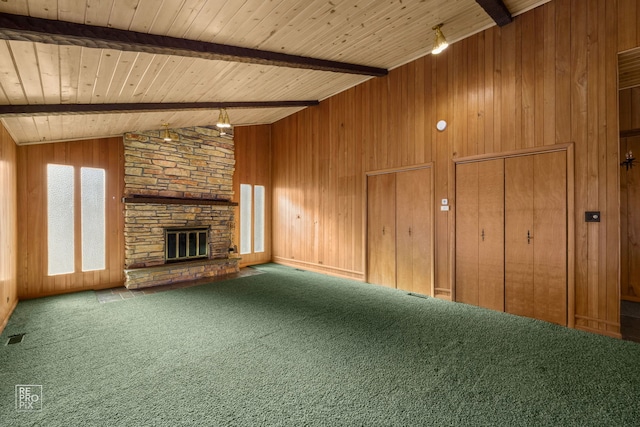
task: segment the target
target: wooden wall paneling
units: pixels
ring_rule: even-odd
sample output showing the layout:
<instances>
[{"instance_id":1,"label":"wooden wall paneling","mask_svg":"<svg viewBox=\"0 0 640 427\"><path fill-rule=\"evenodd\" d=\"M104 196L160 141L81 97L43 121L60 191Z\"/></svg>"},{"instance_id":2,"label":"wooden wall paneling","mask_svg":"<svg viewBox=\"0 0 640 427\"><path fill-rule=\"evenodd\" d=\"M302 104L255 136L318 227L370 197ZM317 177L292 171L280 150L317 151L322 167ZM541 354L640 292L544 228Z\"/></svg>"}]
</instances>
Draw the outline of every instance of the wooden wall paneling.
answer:
<instances>
[{"instance_id":1,"label":"wooden wall paneling","mask_svg":"<svg viewBox=\"0 0 640 427\"><path fill-rule=\"evenodd\" d=\"M505 312L528 317L534 317L534 290L533 275L534 245L530 238L535 238L533 227L533 213L534 209L533 186L534 165L532 156L522 156L505 160L505 304Z\"/></svg>"},{"instance_id":2,"label":"wooden wall paneling","mask_svg":"<svg viewBox=\"0 0 640 427\"><path fill-rule=\"evenodd\" d=\"M543 146L545 142L545 126L544 121L545 117L544 108L545 83L545 29L545 9L538 8L534 10L535 23L534 26L534 37L535 42L534 49L534 65L535 69L534 74L534 138L532 142L532 146Z\"/></svg>"},{"instance_id":3,"label":"wooden wall paneling","mask_svg":"<svg viewBox=\"0 0 640 427\"><path fill-rule=\"evenodd\" d=\"M522 139L516 138L517 148L529 148L535 146L536 134L536 130L542 128L536 126L537 111L536 104L536 90L539 86L537 85L536 76L537 66L536 61L536 57L538 50L536 44L537 33L543 34L541 31L536 31L535 12L522 15L522 42L520 48L516 50L521 52L522 61L521 68L522 78L520 94L522 99L521 116L521 120L522 126L521 131Z\"/></svg>"},{"instance_id":4,"label":"wooden wall paneling","mask_svg":"<svg viewBox=\"0 0 640 427\"><path fill-rule=\"evenodd\" d=\"M554 0L556 7L556 43L555 68L555 107L556 117L555 142L562 143L572 141L576 141L573 135L572 112L572 87L571 72L572 57L571 35L573 31L573 18L571 12L571 0Z\"/></svg>"},{"instance_id":5,"label":"wooden wall paneling","mask_svg":"<svg viewBox=\"0 0 640 427\"><path fill-rule=\"evenodd\" d=\"M482 137L483 141L482 152L494 152L493 146L495 137L494 128L494 122L495 118L494 111L495 106L494 101L494 75L495 47L494 47L496 31L486 31L484 34L484 43L482 52L478 54L484 57L484 67L480 84L480 89L482 92L483 99L481 103L483 107L482 128L483 133Z\"/></svg>"},{"instance_id":6,"label":"wooden wall paneling","mask_svg":"<svg viewBox=\"0 0 640 427\"><path fill-rule=\"evenodd\" d=\"M587 109L587 124L586 129L587 147L587 206L600 206L600 188L606 190L606 185L599 185L599 177L606 177L606 173L601 176L599 168L599 115L605 113L598 105L598 77L600 70L598 53L600 46L604 47L598 38L598 21L603 17L598 15L598 0L587 0L587 36L588 40L587 47L587 101L588 105L593 107ZM600 310L600 296L602 291L606 291L606 279L602 280L605 276L601 265L606 262L606 255L602 248L606 244L605 223L587 224L588 248L588 264L589 310L591 318L598 319ZM602 301L606 303L606 298Z\"/></svg>"},{"instance_id":7,"label":"wooden wall paneling","mask_svg":"<svg viewBox=\"0 0 640 427\"><path fill-rule=\"evenodd\" d=\"M514 106L514 143L516 149L520 149L527 148L524 143L523 132L523 125L522 125L525 108L524 108L522 92L523 83L522 76L522 60L523 54L522 41L523 37L522 33L523 27L523 23L515 27L515 41L514 86L515 93Z\"/></svg>"},{"instance_id":8,"label":"wooden wall paneling","mask_svg":"<svg viewBox=\"0 0 640 427\"><path fill-rule=\"evenodd\" d=\"M541 118L543 122L544 129L543 134L543 145L552 145L558 142L565 142L569 140L567 139L556 141L556 77L557 77L555 64L556 56L556 46L557 42L556 33L556 12L555 3L551 2L548 7L539 9L543 12L541 19L544 30L540 32L543 36L543 45L544 53L541 59L537 60L538 66L543 69L542 76L544 87L542 91L542 102L537 104L541 111ZM540 44L537 49L541 49Z\"/></svg>"},{"instance_id":9,"label":"wooden wall paneling","mask_svg":"<svg viewBox=\"0 0 640 427\"><path fill-rule=\"evenodd\" d=\"M567 324L567 216L566 166L567 162L565 151L533 155L533 243L533 305L535 318L563 325Z\"/></svg>"},{"instance_id":10,"label":"wooden wall paneling","mask_svg":"<svg viewBox=\"0 0 640 427\"><path fill-rule=\"evenodd\" d=\"M631 104L632 100L631 95L632 91L631 89L619 90L619 126L620 132L627 130L633 129L631 122L631 110L632 106Z\"/></svg>"},{"instance_id":11,"label":"wooden wall paneling","mask_svg":"<svg viewBox=\"0 0 640 427\"><path fill-rule=\"evenodd\" d=\"M500 145L497 151L508 151L516 149L516 128L515 113L517 109L515 103L516 95L516 50L519 46L516 45L516 28L520 25L508 25L500 29L501 35L501 97L501 114L502 118L501 123L501 132Z\"/></svg>"},{"instance_id":12,"label":"wooden wall paneling","mask_svg":"<svg viewBox=\"0 0 640 427\"><path fill-rule=\"evenodd\" d=\"M464 93L467 101L466 121L463 125L467 128L466 149L466 155L473 155L478 154L478 124L479 108L478 104L479 76L479 68L478 41L479 37L468 38L467 50L463 53L467 56L467 86Z\"/></svg>"},{"instance_id":13,"label":"wooden wall paneling","mask_svg":"<svg viewBox=\"0 0 640 427\"><path fill-rule=\"evenodd\" d=\"M271 128L267 125L246 127L235 127L234 132L234 153L236 162L233 181L234 191L234 201L239 202L239 196L240 184L261 185L265 187L265 251L260 253L243 254L240 261L240 267L263 263L271 261L272 234L271 229L271 201L273 192L271 184ZM235 208L235 215L234 244L239 245L239 208Z\"/></svg>"},{"instance_id":14,"label":"wooden wall paneling","mask_svg":"<svg viewBox=\"0 0 640 427\"><path fill-rule=\"evenodd\" d=\"M23 167L19 171L19 179L26 182L26 192L21 194L19 206L20 217L25 219L27 226L24 235L19 236L18 245L20 253L26 254L20 259L19 296L27 298L90 289L97 289L121 285L123 276L123 264L124 260L122 198L124 164L122 142L121 138L109 138L105 139L18 147L18 156ZM75 201L75 219L76 223L75 250L76 272L64 275L48 276L47 245L47 193L46 168L48 163L71 165L75 167L76 198L79 194L81 166L101 168L106 169L106 228L107 232L106 267L104 271L82 272L81 255L82 251L80 230L81 220L79 199Z\"/></svg>"},{"instance_id":15,"label":"wooden wall paneling","mask_svg":"<svg viewBox=\"0 0 640 427\"><path fill-rule=\"evenodd\" d=\"M399 95L399 107L397 111L400 115L398 123L401 125L396 130L401 134L397 137L400 144L400 159L399 164L402 166L412 165L415 157L413 134L415 118L415 114L408 101L409 93L410 75L409 71L412 67L412 64L409 64L405 67L400 67L399 86L400 86Z\"/></svg>"},{"instance_id":16,"label":"wooden wall paneling","mask_svg":"<svg viewBox=\"0 0 640 427\"><path fill-rule=\"evenodd\" d=\"M515 18L514 23L501 28L493 27L465 41L455 43L439 56L430 55L392 71L387 77L369 80L356 89L362 93L354 99L353 108L360 112L354 116L356 133L345 133L345 147L360 141L363 160L356 158L353 164L343 163L333 141L340 121L330 116L347 117L346 104L334 104L334 97L320 103L313 118L322 124L324 134L318 137L319 153L327 153L326 163L321 165L321 179L326 190L321 194L323 222L319 227L324 271L336 273L349 263L331 255L339 233L331 202L339 177L339 169L354 168L358 174L419 163L423 143L425 159L430 152L434 163L435 194L437 199L448 197L455 212L454 171L452 161L476 150L478 154L510 152L518 147L574 142L575 172L566 178L575 182L574 212L570 222L574 224L575 251L567 262L575 267L575 291L568 299L575 305L575 327L618 336L619 308L616 301L619 245L617 210L618 164L616 53L626 44L628 49L638 46L637 20L627 18L638 14L636 0L607 1L555 0ZM274 187L286 182L287 189L274 188L274 194L290 194L308 187L288 179L296 168L311 166L310 160L301 159L302 165L290 165L285 161L302 139L284 127L292 126L307 128L309 117L298 114L274 124ZM454 279L455 219L447 213L436 211L435 278L437 295L446 297ZM273 224L288 241L308 238L308 232L290 227L278 217ZM591 231L584 222L583 212L590 209L606 212L597 228ZM434 121L446 119L450 124L445 132L433 130ZM346 253L364 260L364 248L351 247ZM353 244L363 228L356 232L346 229L350 236L346 244ZM355 198L354 209L363 210L364 194ZM408 145L402 146L391 138L407 134ZM413 116L391 123L397 111ZM425 121L425 134L422 138L419 122L421 116ZM274 254L282 255L274 237ZM481 117L473 119L474 108ZM404 87L408 88L404 107ZM478 95L469 93L475 87Z\"/></svg>"},{"instance_id":17,"label":"wooden wall paneling","mask_svg":"<svg viewBox=\"0 0 640 427\"><path fill-rule=\"evenodd\" d=\"M454 174L454 167L450 160L452 151L451 130L437 131L434 124L439 120L444 119L450 122L450 98L448 71L448 66L451 56L450 52L444 51L426 65L431 67L432 107L434 115L428 125L431 130L431 143L434 159L434 189L436 205L443 199L448 199L455 210L453 186L449 186L450 176ZM453 263L452 251L455 250L452 237L454 230L453 211L441 211L436 208L435 217L435 235L434 296L448 299L452 299Z\"/></svg>"},{"instance_id":18,"label":"wooden wall paneling","mask_svg":"<svg viewBox=\"0 0 640 427\"><path fill-rule=\"evenodd\" d=\"M414 143L414 160L419 163L431 162L433 158L430 127L425 129L426 125L434 123L432 115L432 98L431 84L432 80L431 75L431 63L427 64L424 57L412 63L414 65L413 69L412 78L409 83L409 88L413 88L413 99L408 100L412 104L413 114L412 128L409 134L413 133ZM425 91L428 86L429 92Z\"/></svg>"},{"instance_id":19,"label":"wooden wall paneling","mask_svg":"<svg viewBox=\"0 0 640 427\"><path fill-rule=\"evenodd\" d=\"M478 46L475 55L477 59L477 78L475 84L475 90L477 94L477 101L475 109L476 113L477 129L477 152L486 152L485 143L485 120L486 112L485 89L486 85L485 72L486 72L485 65L486 56L485 51L486 47L485 45L486 33L482 33L478 39Z\"/></svg>"},{"instance_id":20,"label":"wooden wall paneling","mask_svg":"<svg viewBox=\"0 0 640 427\"><path fill-rule=\"evenodd\" d=\"M17 221L18 236L22 236L26 239L29 239L30 235L29 219L25 212L28 214L29 211L26 206L28 198L26 195L29 194L29 180L27 176L27 179L17 179L17 194L21 195L17 200L17 209L18 215L24 215L20 221ZM21 251L20 242L21 237L18 237L17 246L17 250L26 262L17 262L17 278L24 289L27 289L29 283L24 281L28 276L28 269L27 269L30 253ZM19 171L27 169L27 160L16 147L16 174L18 177Z\"/></svg>"},{"instance_id":21,"label":"wooden wall paneling","mask_svg":"<svg viewBox=\"0 0 640 427\"><path fill-rule=\"evenodd\" d=\"M571 131L572 139L576 142L575 153L575 190L578 203L578 211L588 209L587 199L588 195L587 182L588 159L587 118L588 108L587 85L584 79L588 75L587 60L587 12L586 8L578 6L575 0L571 0L571 69L570 73L572 106L576 105L571 110ZM592 309L589 301L593 291L589 277L590 268L589 261L595 255L589 245L587 226L581 218L576 218L576 313L592 318ZM586 326L590 328L597 328L597 323L589 322ZM574 42L574 39L586 41L582 43Z\"/></svg>"},{"instance_id":22,"label":"wooden wall paneling","mask_svg":"<svg viewBox=\"0 0 640 427\"><path fill-rule=\"evenodd\" d=\"M599 122L599 149L600 163L599 172L604 178L605 185L600 184L600 196L601 206L607 215L609 219L602 227L606 237L603 243L600 254L606 260L602 263L603 281L606 290L600 298L607 300L600 309L599 318L605 318L606 323L599 325L609 333L616 333L616 325L611 323L619 322L620 304L619 276L620 248L620 232L619 201L614 195L619 195L619 185L620 167L617 160L619 134L617 112L617 78L617 55L616 51L617 39L607 26L599 21L599 40L605 40L599 48L600 56L598 62L600 68L598 81L600 118ZM605 22L615 22L616 16L616 5L611 2L599 3L600 11L605 17ZM602 144L600 141L610 141L616 143Z\"/></svg>"},{"instance_id":23,"label":"wooden wall paneling","mask_svg":"<svg viewBox=\"0 0 640 427\"><path fill-rule=\"evenodd\" d=\"M395 220L396 212L396 179L395 174L388 174L372 175L368 176L367 194L368 214L367 220L368 226L368 239L367 282L396 288L396 224Z\"/></svg>"},{"instance_id":24,"label":"wooden wall paneling","mask_svg":"<svg viewBox=\"0 0 640 427\"><path fill-rule=\"evenodd\" d=\"M17 195L18 187L17 176L18 164L15 143L3 125L0 125L0 187L2 191L0 198L0 246L2 250L0 254L0 334L6 325L18 302L17 288L18 266L19 253L17 249L17 236L24 230L19 229L18 214L18 202Z\"/></svg>"},{"instance_id":25,"label":"wooden wall paneling","mask_svg":"<svg viewBox=\"0 0 640 427\"><path fill-rule=\"evenodd\" d=\"M46 178L43 157L43 150L36 150L23 161L25 168L19 170L19 181L24 179L27 183L27 198L21 193L20 197L25 201L19 205L25 210L19 210L19 218L25 218L29 226L25 235L19 236L18 249L23 256L22 260L26 261L25 268L20 270L26 273L26 277L19 277L19 296L44 294L39 275L46 271L44 256L46 249L45 244L27 246L27 242L46 241L47 232L46 219L46 204L43 200L41 187ZM21 147L17 150L19 157L26 156L25 149ZM24 174L26 170L30 170L25 178ZM22 241L22 237L27 238Z\"/></svg>"},{"instance_id":26,"label":"wooden wall paneling","mask_svg":"<svg viewBox=\"0 0 640 427\"><path fill-rule=\"evenodd\" d=\"M626 89L619 91L619 109L620 113L619 124L619 131L624 134L627 131L635 131L640 129L640 87L636 87L634 88Z\"/></svg>"},{"instance_id":27,"label":"wooden wall paneling","mask_svg":"<svg viewBox=\"0 0 640 427\"><path fill-rule=\"evenodd\" d=\"M336 265L339 269L343 265L340 255L345 248L341 246L345 237L340 234L344 231L343 226L340 208L340 184L342 183L344 175L344 160L340 145L340 135L342 122L345 111L340 108L346 94L342 93L330 99L330 109L328 112L328 145L334 173L330 174L329 179L329 191L327 200L329 211L329 219L328 224L330 228L329 240L331 243L328 248L330 265Z\"/></svg>"},{"instance_id":28,"label":"wooden wall paneling","mask_svg":"<svg viewBox=\"0 0 640 427\"><path fill-rule=\"evenodd\" d=\"M451 130L453 141L453 149L456 156L468 156L466 144L467 138L467 66L466 45L467 41L463 40L458 44L453 44L451 53L454 61L452 72L453 76L453 98L456 108L452 110L453 119L451 125Z\"/></svg>"},{"instance_id":29,"label":"wooden wall paneling","mask_svg":"<svg viewBox=\"0 0 640 427\"><path fill-rule=\"evenodd\" d=\"M637 2L637 0L618 0L617 21L618 24L616 28L618 41L617 51L620 52L633 48L640 45L640 32L638 28L638 19L640 16L640 7Z\"/></svg>"}]
</instances>

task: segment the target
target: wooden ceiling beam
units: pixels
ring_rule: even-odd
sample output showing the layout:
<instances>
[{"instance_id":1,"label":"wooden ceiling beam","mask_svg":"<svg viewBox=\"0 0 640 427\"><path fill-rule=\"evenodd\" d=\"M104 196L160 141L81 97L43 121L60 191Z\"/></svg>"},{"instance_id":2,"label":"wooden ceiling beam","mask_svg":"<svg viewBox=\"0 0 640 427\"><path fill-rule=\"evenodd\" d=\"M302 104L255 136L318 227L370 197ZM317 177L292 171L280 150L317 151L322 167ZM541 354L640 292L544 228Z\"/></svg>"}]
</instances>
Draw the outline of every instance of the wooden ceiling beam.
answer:
<instances>
[{"instance_id":1,"label":"wooden ceiling beam","mask_svg":"<svg viewBox=\"0 0 640 427\"><path fill-rule=\"evenodd\" d=\"M321 59L241 47L136 32L112 28L103 27L3 13L0 13L0 39L25 41L61 45L65 45L169 55L274 66L317 70L358 75L383 76L389 74L386 69Z\"/></svg>"},{"instance_id":2,"label":"wooden ceiling beam","mask_svg":"<svg viewBox=\"0 0 640 427\"><path fill-rule=\"evenodd\" d=\"M500 27L507 25L513 21L512 15L502 0L475 0L496 23Z\"/></svg>"},{"instance_id":3,"label":"wooden ceiling beam","mask_svg":"<svg viewBox=\"0 0 640 427\"><path fill-rule=\"evenodd\" d=\"M134 112L179 111L200 110L205 109L216 110L222 108L234 109L251 108L274 108L305 107L318 105L320 101L314 100L307 101L286 101L210 102L176 103L126 103L104 104L50 104L28 105L0 105L0 117L24 117L58 115L99 114L106 114Z\"/></svg>"}]
</instances>

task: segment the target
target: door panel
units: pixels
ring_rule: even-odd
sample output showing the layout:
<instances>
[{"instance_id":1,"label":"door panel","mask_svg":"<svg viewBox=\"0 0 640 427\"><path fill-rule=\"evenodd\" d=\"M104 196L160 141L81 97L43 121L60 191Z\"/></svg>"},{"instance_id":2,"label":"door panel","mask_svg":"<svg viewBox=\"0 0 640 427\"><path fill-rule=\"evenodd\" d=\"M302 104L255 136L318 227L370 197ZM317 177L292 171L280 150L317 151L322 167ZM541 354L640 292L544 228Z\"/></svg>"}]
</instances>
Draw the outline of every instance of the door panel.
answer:
<instances>
[{"instance_id":1,"label":"door panel","mask_svg":"<svg viewBox=\"0 0 640 427\"><path fill-rule=\"evenodd\" d=\"M478 162L456 165L456 251L455 266L456 270L455 283L455 299L459 302L475 305L479 304L478 276L479 254L479 238L478 223L479 219L478 170Z\"/></svg>"},{"instance_id":2,"label":"door panel","mask_svg":"<svg viewBox=\"0 0 640 427\"><path fill-rule=\"evenodd\" d=\"M368 241L367 250L368 254L367 261L368 282L396 288L396 236L395 229L396 225L395 216L396 196L395 191L396 185L395 174L370 175L367 180L368 189L367 194L367 219Z\"/></svg>"},{"instance_id":3,"label":"door panel","mask_svg":"<svg viewBox=\"0 0 640 427\"><path fill-rule=\"evenodd\" d=\"M456 165L456 300L462 302L500 311L504 311L504 159L493 160Z\"/></svg>"},{"instance_id":4,"label":"door panel","mask_svg":"<svg viewBox=\"0 0 640 427\"><path fill-rule=\"evenodd\" d=\"M504 159L497 159L478 163L478 183L479 187L478 202L479 245L478 254L478 305L487 308L504 312L504 177Z\"/></svg>"},{"instance_id":5,"label":"door panel","mask_svg":"<svg viewBox=\"0 0 640 427\"><path fill-rule=\"evenodd\" d=\"M533 279L534 285L534 317L543 320L563 325L567 325L567 263L566 254L567 240L566 231L567 227L566 194L566 152L555 152L534 156L534 201L533 228L535 232L534 239Z\"/></svg>"},{"instance_id":6,"label":"door panel","mask_svg":"<svg viewBox=\"0 0 640 427\"><path fill-rule=\"evenodd\" d=\"M505 159L505 311L513 314L530 317L534 317L533 257L534 252L533 217L533 175L534 171L532 155Z\"/></svg>"},{"instance_id":7,"label":"door panel","mask_svg":"<svg viewBox=\"0 0 640 427\"><path fill-rule=\"evenodd\" d=\"M396 230L397 288L425 295L431 295L432 279L432 251L431 247L432 219L431 170L426 168L417 170L396 173L396 195L397 199L396 218Z\"/></svg>"}]
</instances>

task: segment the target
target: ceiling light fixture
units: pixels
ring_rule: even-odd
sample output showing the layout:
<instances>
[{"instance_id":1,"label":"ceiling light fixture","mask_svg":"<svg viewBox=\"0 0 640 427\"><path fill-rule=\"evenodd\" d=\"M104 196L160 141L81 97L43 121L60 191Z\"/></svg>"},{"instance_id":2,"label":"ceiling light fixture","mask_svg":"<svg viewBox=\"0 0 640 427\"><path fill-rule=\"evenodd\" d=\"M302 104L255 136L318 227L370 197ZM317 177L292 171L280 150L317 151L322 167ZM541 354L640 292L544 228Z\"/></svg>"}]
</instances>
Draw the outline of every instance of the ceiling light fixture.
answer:
<instances>
[{"instance_id":1,"label":"ceiling light fixture","mask_svg":"<svg viewBox=\"0 0 640 427\"><path fill-rule=\"evenodd\" d=\"M439 54L448 47L448 43L441 30L443 23L437 25L432 28L435 32L435 38L433 47L432 54Z\"/></svg>"},{"instance_id":2,"label":"ceiling light fixture","mask_svg":"<svg viewBox=\"0 0 640 427\"><path fill-rule=\"evenodd\" d=\"M163 140L167 142L173 141L172 140L172 138L170 136L168 128L169 124L170 123L163 123L162 126L164 127Z\"/></svg>"},{"instance_id":3,"label":"ceiling light fixture","mask_svg":"<svg viewBox=\"0 0 640 427\"><path fill-rule=\"evenodd\" d=\"M216 126L221 129L226 129L231 128L231 125L229 117L227 112L225 108L221 108L220 111Z\"/></svg>"}]
</instances>

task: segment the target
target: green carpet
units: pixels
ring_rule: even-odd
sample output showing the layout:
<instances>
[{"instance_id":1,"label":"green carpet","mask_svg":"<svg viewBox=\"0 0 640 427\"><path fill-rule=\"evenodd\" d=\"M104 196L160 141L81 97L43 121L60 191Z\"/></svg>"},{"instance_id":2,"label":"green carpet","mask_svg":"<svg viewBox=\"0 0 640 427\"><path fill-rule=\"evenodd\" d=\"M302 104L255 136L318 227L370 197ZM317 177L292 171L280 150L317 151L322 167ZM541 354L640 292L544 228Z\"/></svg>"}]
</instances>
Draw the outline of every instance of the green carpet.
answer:
<instances>
[{"instance_id":1,"label":"green carpet","mask_svg":"<svg viewBox=\"0 0 640 427\"><path fill-rule=\"evenodd\" d=\"M465 305L410 296L404 292L273 265L264 265L262 274L104 304L98 303L93 291L20 302L0 340L0 426L251 426L255 425L284 426L474 426L485 425L532 426L640 426L640 345ZM43 385L42 411L15 411L15 392L17 384ZM22 344L5 345L9 335L27 333Z\"/></svg>"}]
</instances>

